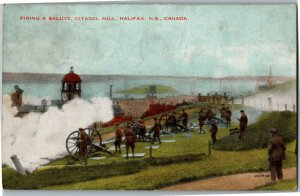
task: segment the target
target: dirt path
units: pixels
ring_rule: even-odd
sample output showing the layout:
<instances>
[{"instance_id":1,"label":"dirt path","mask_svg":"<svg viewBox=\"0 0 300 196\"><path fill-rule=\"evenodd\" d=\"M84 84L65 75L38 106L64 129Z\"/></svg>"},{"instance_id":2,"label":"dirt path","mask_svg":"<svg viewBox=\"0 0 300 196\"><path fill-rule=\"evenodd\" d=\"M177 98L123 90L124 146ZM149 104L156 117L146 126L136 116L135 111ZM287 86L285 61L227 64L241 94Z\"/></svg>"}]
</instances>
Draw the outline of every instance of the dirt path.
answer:
<instances>
[{"instance_id":1,"label":"dirt path","mask_svg":"<svg viewBox=\"0 0 300 196\"><path fill-rule=\"evenodd\" d=\"M207 179L200 180L192 182L179 184L162 188L161 190L183 191L186 190L217 190L251 190L257 187L263 186L271 183L270 174L269 172L259 172L257 173L244 173L218 177L214 177ZM297 175L297 171L295 166L291 168L287 168L283 170L284 180L296 179Z\"/></svg>"}]
</instances>

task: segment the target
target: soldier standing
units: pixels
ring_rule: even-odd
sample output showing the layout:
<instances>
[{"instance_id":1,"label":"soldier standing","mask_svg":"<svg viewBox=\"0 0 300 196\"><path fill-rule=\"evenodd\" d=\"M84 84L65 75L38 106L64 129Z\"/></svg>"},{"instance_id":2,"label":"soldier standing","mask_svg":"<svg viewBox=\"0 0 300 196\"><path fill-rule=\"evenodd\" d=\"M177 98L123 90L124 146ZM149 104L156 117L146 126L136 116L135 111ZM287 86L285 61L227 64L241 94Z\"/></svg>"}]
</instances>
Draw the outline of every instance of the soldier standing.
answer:
<instances>
[{"instance_id":1,"label":"soldier standing","mask_svg":"<svg viewBox=\"0 0 300 196\"><path fill-rule=\"evenodd\" d=\"M168 119L170 123L170 124L175 132L176 131L177 131L176 127L177 129L177 119L174 111L171 116L170 114L170 116L169 119Z\"/></svg>"},{"instance_id":2,"label":"soldier standing","mask_svg":"<svg viewBox=\"0 0 300 196\"><path fill-rule=\"evenodd\" d=\"M206 116L203 110L202 109L199 113L199 119L198 117L199 122L200 130L199 134L203 133L201 132L205 133L205 129L204 131L203 127L205 123Z\"/></svg>"},{"instance_id":3,"label":"soldier standing","mask_svg":"<svg viewBox=\"0 0 300 196\"><path fill-rule=\"evenodd\" d=\"M120 154L121 152L121 146L123 133L121 127L120 128L118 123L115 123L115 129L116 127L115 136L115 143L114 141L115 148L115 152L117 152L119 148L119 152Z\"/></svg>"},{"instance_id":4,"label":"soldier standing","mask_svg":"<svg viewBox=\"0 0 300 196\"><path fill-rule=\"evenodd\" d=\"M221 119L225 119L226 121L226 108L224 104L221 104L221 108L220 111L221 115Z\"/></svg>"},{"instance_id":5,"label":"soldier standing","mask_svg":"<svg viewBox=\"0 0 300 196\"><path fill-rule=\"evenodd\" d=\"M154 118L154 127L153 125L152 129L154 132L153 136L153 140L152 142L153 144L156 138L157 138L159 142L159 144L161 144L160 135L160 125L157 119L158 118Z\"/></svg>"},{"instance_id":6,"label":"soldier standing","mask_svg":"<svg viewBox=\"0 0 300 196\"><path fill-rule=\"evenodd\" d=\"M146 127L145 123L143 119L140 119L139 122L139 139L140 137L143 141L145 139L145 135L147 130Z\"/></svg>"},{"instance_id":7,"label":"soldier standing","mask_svg":"<svg viewBox=\"0 0 300 196\"><path fill-rule=\"evenodd\" d=\"M268 147L269 163L271 175L272 182L276 180L276 175L278 180L282 180L283 179L282 166L282 160L286 159L285 158L285 152L286 148L284 144L283 139L279 134L275 128L271 128L269 131L271 135L271 139L269 140Z\"/></svg>"},{"instance_id":8,"label":"soldier standing","mask_svg":"<svg viewBox=\"0 0 300 196\"><path fill-rule=\"evenodd\" d=\"M231 125L231 119L232 113L229 107L227 107L226 110L226 118L227 126L230 127Z\"/></svg>"},{"instance_id":9,"label":"soldier standing","mask_svg":"<svg viewBox=\"0 0 300 196\"><path fill-rule=\"evenodd\" d=\"M240 134L239 138L243 140L247 139L246 138L246 130L248 122L248 120L247 116L244 111L245 110L240 110L241 115L240 118L237 119L240 121Z\"/></svg>"},{"instance_id":10,"label":"soldier standing","mask_svg":"<svg viewBox=\"0 0 300 196\"><path fill-rule=\"evenodd\" d=\"M134 157L134 151L136 139L136 137L133 131L130 126L131 125L127 125L125 129L124 135L125 133L126 148L128 152L130 146L131 149L132 151L132 157Z\"/></svg>"},{"instance_id":11,"label":"soldier standing","mask_svg":"<svg viewBox=\"0 0 300 196\"><path fill-rule=\"evenodd\" d=\"M212 122L210 131L211 133L212 144L215 144L216 140L216 136L218 131L218 128L216 122Z\"/></svg>"},{"instance_id":12,"label":"soldier standing","mask_svg":"<svg viewBox=\"0 0 300 196\"><path fill-rule=\"evenodd\" d=\"M79 144L80 150L80 154L84 162L84 165L87 165L88 152L88 148L87 148L88 146L91 142L91 140L89 136L85 133L85 129L81 128L79 128L80 140L79 139L80 145Z\"/></svg>"},{"instance_id":13,"label":"soldier standing","mask_svg":"<svg viewBox=\"0 0 300 196\"><path fill-rule=\"evenodd\" d=\"M207 114L206 112L207 122L210 123L211 123L211 121L213 117L213 112L210 105L209 107L208 105Z\"/></svg>"},{"instance_id":14,"label":"soldier standing","mask_svg":"<svg viewBox=\"0 0 300 196\"><path fill-rule=\"evenodd\" d=\"M184 111L186 110L182 110L182 115L181 113L180 119L182 119L183 125L186 129L187 128L188 120L188 114Z\"/></svg>"}]
</instances>

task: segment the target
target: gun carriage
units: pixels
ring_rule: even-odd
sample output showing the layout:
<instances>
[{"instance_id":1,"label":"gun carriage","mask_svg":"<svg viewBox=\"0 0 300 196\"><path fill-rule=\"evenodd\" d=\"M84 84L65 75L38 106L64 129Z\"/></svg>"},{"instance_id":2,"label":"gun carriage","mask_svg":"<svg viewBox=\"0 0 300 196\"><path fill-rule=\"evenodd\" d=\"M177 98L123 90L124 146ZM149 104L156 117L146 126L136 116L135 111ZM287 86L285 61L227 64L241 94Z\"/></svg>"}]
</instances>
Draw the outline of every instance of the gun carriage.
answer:
<instances>
[{"instance_id":1,"label":"gun carriage","mask_svg":"<svg viewBox=\"0 0 300 196\"><path fill-rule=\"evenodd\" d=\"M162 133L173 133L191 131L187 126L186 128L183 124L179 123L182 121L180 117L182 115L179 113L174 113L173 115L167 114L163 114L159 119L159 125L160 123Z\"/></svg>"},{"instance_id":2,"label":"gun carriage","mask_svg":"<svg viewBox=\"0 0 300 196\"><path fill-rule=\"evenodd\" d=\"M86 128L85 131L85 133L89 136L90 140L90 141L88 144L88 150L89 154L97 152L103 152L108 154L113 155L113 153L109 151L104 147L106 146L102 144L102 138L100 133L99 130L98 130L91 128ZM79 159L80 157L80 132L78 131L72 131L68 136L66 140L66 147L67 151L71 157L75 159Z\"/></svg>"}]
</instances>

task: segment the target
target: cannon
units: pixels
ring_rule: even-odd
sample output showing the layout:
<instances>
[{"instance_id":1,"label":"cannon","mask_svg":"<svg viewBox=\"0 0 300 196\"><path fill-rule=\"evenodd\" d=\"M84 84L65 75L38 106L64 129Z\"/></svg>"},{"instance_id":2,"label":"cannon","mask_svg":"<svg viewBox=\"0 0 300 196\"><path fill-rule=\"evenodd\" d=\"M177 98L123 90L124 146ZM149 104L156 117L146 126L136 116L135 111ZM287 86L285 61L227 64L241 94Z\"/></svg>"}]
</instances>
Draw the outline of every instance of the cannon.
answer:
<instances>
[{"instance_id":1,"label":"cannon","mask_svg":"<svg viewBox=\"0 0 300 196\"><path fill-rule=\"evenodd\" d=\"M106 149L104 145L102 145L102 139L101 135L98 130L91 128L86 128L85 130L86 134L90 137L91 142L88 145L88 150L89 154L97 152L103 152L111 155L115 155L114 154ZM69 134L66 140L66 149L70 156L75 159L79 159L80 157L80 136L79 129L78 131L74 131Z\"/></svg>"},{"instance_id":2,"label":"cannon","mask_svg":"<svg viewBox=\"0 0 300 196\"><path fill-rule=\"evenodd\" d=\"M159 125L160 123L162 133L172 133L187 131L191 131L190 129L186 127L179 123L180 122L180 118L181 114L179 113L175 113L175 119L172 115L166 114L162 115L159 119Z\"/></svg>"}]
</instances>

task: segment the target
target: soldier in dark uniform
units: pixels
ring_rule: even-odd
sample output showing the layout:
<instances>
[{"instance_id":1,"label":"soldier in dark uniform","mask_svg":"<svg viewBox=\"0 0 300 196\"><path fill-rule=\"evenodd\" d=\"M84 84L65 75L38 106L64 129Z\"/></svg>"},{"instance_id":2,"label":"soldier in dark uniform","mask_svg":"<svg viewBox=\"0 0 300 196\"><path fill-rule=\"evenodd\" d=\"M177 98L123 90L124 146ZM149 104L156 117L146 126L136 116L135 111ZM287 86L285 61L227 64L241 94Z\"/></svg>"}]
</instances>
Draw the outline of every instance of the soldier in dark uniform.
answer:
<instances>
[{"instance_id":1,"label":"soldier in dark uniform","mask_svg":"<svg viewBox=\"0 0 300 196\"><path fill-rule=\"evenodd\" d=\"M170 116L168 120L169 120L170 124L172 127L175 132L177 130L175 130L177 127L177 119L174 111Z\"/></svg>"},{"instance_id":2,"label":"soldier in dark uniform","mask_svg":"<svg viewBox=\"0 0 300 196\"><path fill-rule=\"evenodd\" d=\"M278 180L282 180L283 179L282 166L282 162L285 158L285 152L286 148L282 137L279 134L275 128L271 128L269 131L271 135L271 138L268 143L268 152L269 158L268 157L270 169L272 182L276 180L276 175Z\"/></svg>"},{"instance_id":3,"label":"soldier in dark uniform","mask_svg":"<svg viewBox=\"0 0 300 196\"><path fill-rule=\"evenodd\" d=\"M230 127L231 125L231 119L232 113L229 107L227 107L226 110L226 115L225 120L226 118L227 126Z\"/></svg>"},{"instance_id":4,"label":"soldier in dark uniform","mask_svg":"<svg viewBox=\"0 0 300 196\"><path fill-rule=\"evenodd\" d=\"M211 121L213 117L213 112L210 105L209 107L208 105L207 114L206 112L207 122L210 123L211 123Z\"/></svg>"},{"instance_id":5,"label":"soldier in dark uniform","mask_svg":"<svg viewBox=\"0 0 300 196\"><path fill-rule=\"evenodd\" d=\"M200 130L199 134L203 133L201 132L205 133L205 129L204 131L203 127L205 124L206 115L205 114L203 110L202 109L199 113L199 118L198 116Z\"/></svg>"},{"instance_id":6,"label":"soldier in dark uniform","mask_svg":"<svg viewBox=\"0 0 300 196\"><path fill-rule=\"evenodd\" d=\"M182 115L181 113L180 119L182 120L183 124L183 126L187 128L188 120L188 114L184 111L186 110L182 110Z\"/></svg>"},{"instance_id":7,"label":"soldier in dark uniform","mask_svg":"<svg viewBox=\"0 0 300 196\"><path fill-rule=\"evenodd\" d=\"M161 144L160 135L160 125L157 119L158 118L154 118L154 127L153 125L152 129L154 132L153 136L153 140L152 142L153 144L155 140L157 137L159 144Z\"/></svg>"},{"instance_id":8,"label":"soldier in dark uniform","mask_svg":"<svg viewBox=\"0 0 300 196\"><path fill-rule=\"evenodd\" d=\"M127 125L124 132L126 144L126 148L128 152L129 148L130 147L132 151L132 157L134 157L134 151L136 139L136 136L130 126L131 125Z\"/></svg>"},{"instance_id":9,"label":"soldier in dark uniform","mask_svg":"<svg viewBox=\"0 0 300 196\"><path fill-rule=\"evenodd\" d=\"M220 111L221 115L221 119L225 119L226 121L226 108L224 104L222 104L221 107Z\"/></svg>"},{"instance_id":10,"label":"soldier in dark uniform","mask_svg":"<svg viewBox=\"0 0 300 196\"><path fill-rule=\"evenodd\" d=\"M145 123L143 119L140 119L139 122L139 126L138 124L139 128L139 132L138 135L139 133L139 138L143 140L145 139L145 135L147 130L146 127Z\"/></svg>"},{"instance_id":11,"label":"soldier in dark uniform","mask_svg":"<svg viewBox=\"0 0 300 196\"><path fill-rule=\"evenodd\" d=\"M215 144L216 140L216 136L218 131L218 128L216 122L212 122L210 131L211 133L212 144Z\"/></svg>"},{"instance_id":12,"label":"soldier in dark uniform","mask_svg":"<svg viewBox=\"0 0 300 196\"><path fill-rule=\"evenodd\" d=\"M79 139L80 144L79 146L80 154L83 160L85 165L87 165L88 152L88 148L87 148L88 146L91 142L91 140L89 136L85 133L85 129L81 128L79 128L79 133L80 141Z\"/></svg>"},{"instance_id":13,"label":"soldier in dark uniform","mask_svg":"<svg viewBox=\"0 0 300 196\"><path fill-rule=\"evenodd\" d=\"M247 139L246 138L246 130L248 122L248 120L247 116L244 111L245 110L240 110L241 115L240 118L237 119L240 121L240 134L239 138L243 140Z\"/></svg>"},{"instance_id":14,"label":"soldier in dark uniform","mask_svg":"<svg viewBox=\"0 0 300 196\"><path fill-rule=\"evenodd\" d=\"M119 148L119 152L120 154L121 152L121 148L122 138L123 134L121 126L120 128L118 123L115 123L115 129L116 127L115 136L115 143L114 141L115 148L115 152L117 152Z\"/></svg>"}]
</instances>

